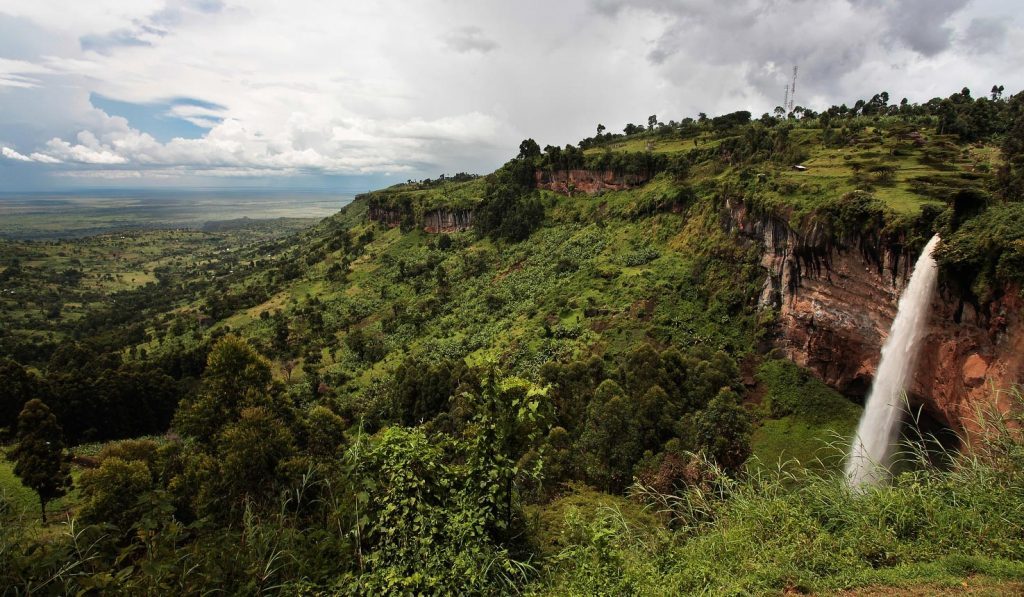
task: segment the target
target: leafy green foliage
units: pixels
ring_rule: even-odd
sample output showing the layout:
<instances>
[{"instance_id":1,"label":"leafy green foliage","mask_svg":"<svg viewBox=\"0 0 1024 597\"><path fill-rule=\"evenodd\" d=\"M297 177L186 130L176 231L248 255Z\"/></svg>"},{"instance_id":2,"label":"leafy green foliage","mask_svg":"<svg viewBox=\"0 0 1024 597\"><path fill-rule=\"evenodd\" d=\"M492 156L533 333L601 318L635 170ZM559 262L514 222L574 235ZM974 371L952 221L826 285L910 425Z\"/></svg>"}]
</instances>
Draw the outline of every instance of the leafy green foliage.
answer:
<instances>
[{"instance_id":1,"label":"leafy green foliage","mask_svg":"<svg viewBox=\"0 0 1024 597\"><path fill-rule=\"evenodd\" d=\"M750 455L750 445L751 425L750 416L740 403L738 394L727 388L723 388L698 415L695 427L695 433L698 444L725 470L730 471L738 470Z\"/></svg>"},{"instance_id":2,"label":"leafy green foliage","mask_svg":"<svg viewBox=\"0 0 1024 597\"><path fill-rule=\"evenodd\" d=\"M138 503L145 493L154 489L153 476L146 462L139 460L127 460L117 457L108 457L103 460L99 468L87 470L82 475L79 482L83 503L80 515L83 521L93 523L110 523L124 530L130 529L141 515Z\"/></svg>"},{"instance_id":3,"label":"leafy green foliage","mask_svg":"<svg viewBox=\"0 0 1024 597\"><path fill-rule=\"evenodd\" d=\"M483 201L476 211L474 218L475 226L480 233L515 242L525 240L541 222L544 216L544 208L539 199L531 192L533 172L532 163L519 158L509 162L493 174L486 177L486 189Z\"/></svg>"},{"instance_id":4,"label":"leafy green foliage","mask_svg":"<svg viewBox=\"0 0 1024 597\"><path fill-rule=\"evenodd\" d=\"M186 509L196 515L211 515L217 518L238 518L250 502L262 507L270 503L289 473L285 464L295 452L295 429L299 426L296 414L272 382L269 363L243 340L228 335L219 341L211 351L199 394L195 399L183 402L175 419L175 427L194 442L184 446L174 466L181 472L169 480L169 487Z\"/></svg>"},{"instance_id":5,"label":"leafy green foliage","mask_svg":"<svg viewBox=\"0 0 1024 597\"><path fill-rule=\"evenodd\" d=\"M330 460L339 456L344 450L346 443L345 431L347 425L344 419L323 405L315 405L306 414L303 422L304 440L306 451L312 456Z\"/></svg>"},{"instance_id":6,"label":"leafy green foliage","mask_svg":"<svg viewBox=\"0 0 1024 597\"><path fill-rule=\"evenodd\" d=\"M582 452L581 465L585 470L589 481L608 491L621 491L632 479L632 466L643 454L634 410L630 408L622 388L612 380L604 380L597 389L594 398L588 407L586 419L578 444Z\"/></svg>"},{"instance_id":7,"label":"leafy green foliage","mask_svg":"<svg viewBox=\"0 0 1024 597\"><path fill-rule=\"evenodd\" d=\"M39 398L45 395L45 387L39 378L14 361L5 358L0 360L0 430L6 429L9 433L14 431L19 414L27 402L34 398Z\"/></svg>"},{"instance_id":8,"label":"leafy green foliage","mask_svg":"<svg viewBox=\"0 0 1024 597\"><path fill-rule=\"evenodd\" d=\"M953 284L960 292L977 301L985 302L1002 292L1006 284L1024 284L1024 203L1008 203L990 207L978 216L968 221L953 233L944 237L936 251L936 257L943 269L947 281Z\"/></svg>"},{"instance_id":9,"label":"leafy green foliage","mask_svg":"<svg viewBox=\"0 0 1024 597\"><path fill-rule=\"evenodd\" d=\"M228 336L219 341L210 352L201 390L196 398L183 401L176 416L175 428L205 444L212 444L227 425L239 419L241 411L246 408L278 405L276 414L285 415L286 406L272 396L272 376L269 362L249 346L243 339Z\"/></svg>"},{"instance_id":10,"label":"leafy green foliage","mask_svg":"<svg viewBox=\"0 0 1024 597\"><path fill-rule=\"evenodd\" d=\"M1024 94L1018 93L1009 103L1009 109L1012 119L1009 129L1004 137L1001 149L1004 163L1000 168L997 179L1002 195L1009 201L1024 201Z\"/></svg>"}]
</instances>

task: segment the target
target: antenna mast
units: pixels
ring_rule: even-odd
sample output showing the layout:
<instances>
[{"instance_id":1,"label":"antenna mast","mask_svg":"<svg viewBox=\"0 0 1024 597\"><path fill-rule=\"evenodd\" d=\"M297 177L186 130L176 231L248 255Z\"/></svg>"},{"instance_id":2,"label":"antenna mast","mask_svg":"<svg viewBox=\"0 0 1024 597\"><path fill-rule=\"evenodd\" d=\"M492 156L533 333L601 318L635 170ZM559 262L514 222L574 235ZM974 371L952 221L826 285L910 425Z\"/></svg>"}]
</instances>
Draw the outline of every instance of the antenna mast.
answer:
<instances>
[{"instance_id":1,"label":"antenna mast","mask_svg":"<svg viewBox=\"0 0 1024 597\"><path fill-rule=\"evenodd\" d=\"M793 76L792 83L790 88L788 88L789 94L788 92L789 103L787 107L787 112L791 113L793 111L797 77L798 71L798 66L794 64L793 69Z\"/></svg>"},{"instance_id":2,"label":"antenna mast","mask_svg":"<svg viewBox=\"0 0 1024 597\"><path fill-rule=\"evenodd\" d=\"M789 85L786 85L784 91L784 100L781 107L785 113L788 107L789 99L789 93L790 89Z\"/></svg>"}]
</instances>

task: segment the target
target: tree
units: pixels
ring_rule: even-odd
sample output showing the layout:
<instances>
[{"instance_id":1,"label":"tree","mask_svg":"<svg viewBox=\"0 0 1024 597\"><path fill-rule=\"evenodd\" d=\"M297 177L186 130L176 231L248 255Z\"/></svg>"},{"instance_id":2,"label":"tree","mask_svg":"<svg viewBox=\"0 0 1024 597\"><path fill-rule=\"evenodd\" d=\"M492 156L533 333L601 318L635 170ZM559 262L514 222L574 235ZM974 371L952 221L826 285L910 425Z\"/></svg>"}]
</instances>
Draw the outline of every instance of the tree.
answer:
<instances>
[{"instance_id":1,"label":"tree","mask_svg":"<svg viewBox=\"0 0 1024 597\"><path fill-rule=\"evenodd\" d=\"M730 388L723 388L698 415L696 423L696 438L698 445L708 456L712 458L724 469L731 472L738 470L750 455L751 424L749 415L740 403L740 397Z\"/></svg>"},{"instance_id":2,"label":"tree","mask_svg":"<svg viewBox=\"0 0 1024 597\"><path fill-rule=\"evenodd\" d=\"M33 398L40 397L44 389L42 381L18 363L9 359L3 358L0 361L0 429L9 428L13 432L17 422L18 416L26 403Z\"/></svg>"},{"instance_id":3,"label":"tree","mask_svg":"<svg viewBox=\"0 0 1024 597\"><path fill-rule=\"evenodd\" d=\"M997 174L997 183L1002 197L1008 201L1019 201L1024 200L1024 93L1019 93L1010 99L1010 122L1009 129L1003 140L1001 151L1004 162Z\"/></svg>"},{"instance_id":4,"label":"tree","mask_svg":"<svg viewBox=\"0 0 1024 597\"><path fill-rule=\"evenodd\" d=\"M407 426L413 426L424 421L431 420L446 408L449 400L455 390L458 380L455 374L455 364L449 361L432 362L419 356L409 356L400 364L395 373L395 419Z\"/></svg>"},{"instance_id":5,"label":"tree","mask_svg":"<svg viewBox=\"0 0 1024 597\"><path fill-rule=\"evenodd\" d=\"M541 155L541 149L538 143L531 138L523 141L520 143L518 158L526 160L531 160Z\"/></svg>"},{"instance_id":6,"label":"tree","mask_svg":"<svg viewBox=\"0 0 1024 597\"><path fill-rule=\"evenodd\" d=\"M17 443L11 455L15 464L14 472L21 480L23 484L36 492L39 497L43 523L46 523L46 506L49 501L64 496L71 485L69 458L64 449L62 430L55 417L47 406L40 399L31 399L24 407L18 417Z\"/></svg>"},{"instance_id":7,"label":"tree","mask_svg":"<svg viewBox=\"0 0 1024 597\"><path fill-rule=\"evenodd\" d=\"M524 240L540 225L544 217L544 206L532 190L534 169L532 158L528 160L512 160L486 179L485 196L474 214L474 225L481 234L516 242ZM524 149L532 155L535 142L532 147L521 148L521 157ZM540 149L536 146L536 156L540 156Z\"/></svg>"},{"instance_id":8,"label":"tree","mask_svg":"<svg viewBox=\"0 0 1024 597\"><path fill-rule=\"evenodd\" d=\"M316 405L306 414L303 427L306 451L313 456L326 459L337 458L345 446L345 437L344 433L346 426L344 419L323 405Z\"/></svg>"},{"instance_id":9,"label":"tree","mask_svg":"<svg viewBox=\"0 0 1024 597\"><path fill-rule=\"evenodd\" d=\"M288 477L288 470L282 465L296 453L296 430L300 427L295 409L272 378L269 362L243 340L233 336L225 336L211 350L198 397L182 402L175 419L175 429L195 441L184 442L178 472L167 486L183 507L189 508L198 516L211 514L223 520L236 519L248 502L260 508L268 504Z\"/></svg>"},{"instance_id":10,"label":"tree","mask_svg":"<svg viewBox=\"0 0 1024 597\"><path fill-rule=\"evenodd\" d=\"M241 410L238 420L226 426L217 443L217 460L220 466L219 482L213 485L223 490L221 494L229 506L241 506L248 498L264 503L274 496L284 477L280 464L296 452L293 435L274 413L263 407L250 407Z\"/></svg>"},{"instance_id":11,"label":"tree","mask_svg":"<svg viewBox=\"0 0 1024 597\"><path fill-rule=\"evenodd\" d=\"M631 480L633 467L642 454L640 431L634 406L617 383L611 380L604 380L596 390L594 398L588 406L586 423L577 445L582 470L589 481L608 491L622 491Z\"/></svg>"},{"instance_id":12,"label":"tree","mask_svg":"<svg viewBox=\"0 0 1024 597\"><path fill-rule=\"evenodd\" d=\"M242 409L249 407L264 406L270 407L279 415L287 415L285 405L275 396L270 363L243 340L233 336L226 336L214 346L209 355L207 367L202 378L202 389L197 397L182 401L175 418L174 426L185 435L191 436L206 444L212 443L226 425L237 420Z\"/></svg>"},{"instance_id":13,"label":"tree","mask_svg":"<svg viewBox=\"0 0 1024 597\"><path fill-rule=\"evenodd\" d=\"M597 131L597 136L600 137L606 129L606 127L602 124L598 124L596 129Z\"/></svg>"},{"instance_id":14,"label":"tree","mask_svg":"<svg viewBox=\"0 0 1024 597\"><path fill-rule=\"evenodd\" d=\"M655 115L650 115L648 118L648 130L653 130L658 123L657 116Z\"/></svg>"},{"instance_id":15,"label":"tree","mask_svg":"<svg viewBox=\"0 0 1024 597\"><path fill-rule=\"evenodd\" d=\"M145 461L134 459L126 460L119 457L111 457L103 460L100 467L84 471L80 479L80 488L84 501L81 513L82 518L89 522L107 522L115 525L124 532L128 531L143 513L139 506L139 498L153 489L153 476Z\"/></svg>"}]
</instances>

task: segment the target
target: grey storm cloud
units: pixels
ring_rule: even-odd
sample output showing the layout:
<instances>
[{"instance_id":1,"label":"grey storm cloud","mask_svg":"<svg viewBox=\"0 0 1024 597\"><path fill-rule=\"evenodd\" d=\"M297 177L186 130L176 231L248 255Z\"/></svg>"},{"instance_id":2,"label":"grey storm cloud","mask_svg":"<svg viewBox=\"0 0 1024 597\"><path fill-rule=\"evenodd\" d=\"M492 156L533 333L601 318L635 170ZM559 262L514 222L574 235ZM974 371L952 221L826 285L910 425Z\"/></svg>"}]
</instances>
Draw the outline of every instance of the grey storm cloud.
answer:
<instances>
[{"instance_id":1,"label":"grey storm cloud","mask_svg":"<svg viewBox=\"0 0 1024 597\"><path fill-rule=\"evenodd\" d=\"M695 71L694 58L704 65L728 66L761 94L782 99L782 89L791 77L790 65L798 64L804 80L811 83L810 91L833 96L839 91L842 80L872 60L883 60L902 47L927 59L951 48L956 34L949 20L968 5L968 0L907 0L899 2L884 0L782 0L759 2L752 0L591 0L591 9L598 14L615 20L632 10L657 15L663 22L663 30L652 39L645 57L648 62L684 82L689 73ZM990 31L985 43L974 46L987 50L995 49L998 31ZM990 27L987 22L973 28Z\"/></svg>"},{"instance_id":2,"label":"grey storm cloud","mask_svg":"<svg viewBox=\"0 0 1024 597\"><path fill-rule=\"evenodd\" d=\"M467 26L456 29L450 32L442 38L447 48L459 53L467 53L475 51L482 53L487 53L497 48L498 44L485 36L481 28L474 26Z\"/></svg>"},{"instance_id":3,"label":"grey storm cloud","mask_svg":"<svg viewBox=\"0 0 1024 597\"><path fill-rule=\"evenodd\" d=\"M947 25L948 19L968 5L968 0L904 0L900 2L882 2L878 0L872 0L864 3L870 6L880 6L882 13L882 25L886 27L891 40L904 44L911 49L925 56L933 56L949 48L953 39L953 29Z\"/></svg>"},{"instance_id":4,"label":"grey storm cloud","mask_svg":"<svg viewBox=\"0 0 1024 597\"><path fill-rule=\"evenodd\" d=\"M83 51L94 51L103 54L107 54L117 48L134 46L139 47L151 46L152 43L142 38L139 30L121 29L103 34L93 34L82 36L80 40L81 47ZM143 29L142 33L150 33Z\"/></svg>"},{"instance_id":5,"label":"grey storm cloud","mask_svg":"<svg viewBox=\"0 0 1024 597\"><path fill-rule=\"evenodd\" d=\"M964 35L964 44L973 51L980 54L996 52L1000 50L1005 46L1008 29L1008 25L1005 19L993 18L975 18L970 21Z\"/></svg>"},{"instance_id":6,"label":"grey storm cloud","mask_svg":"<svg viewBox=\"0 0 1024 597\"><path fill-rule=\"evenodd\" d=\"M79 41L83 51L94 51L106 55L119 48L130 47L152 47L154 38L159 38L167 35L171 29L183 23L190 14L216 14L224 9L223 0L187 0L180 2L168 2L163 8L150 14L144 18L133 20L132 27L118 29L102 34L90 34L81 37Z\"/></svg>"}]
</instances>

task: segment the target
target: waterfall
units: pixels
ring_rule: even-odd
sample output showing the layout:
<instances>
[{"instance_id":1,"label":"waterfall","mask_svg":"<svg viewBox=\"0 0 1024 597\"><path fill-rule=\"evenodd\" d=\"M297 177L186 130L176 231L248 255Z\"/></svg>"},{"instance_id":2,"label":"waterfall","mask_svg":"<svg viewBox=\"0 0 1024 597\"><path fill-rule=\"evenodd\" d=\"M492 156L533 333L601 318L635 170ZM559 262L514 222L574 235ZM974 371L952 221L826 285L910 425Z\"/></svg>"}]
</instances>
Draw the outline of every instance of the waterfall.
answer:
<instances>
[{"instance_id":1,"label":"waterfall","mask_svg":"<svg viewBox=\"0 0 1024 597\"><path fill-rule=\"evenodd\" d=\"M852 488L875 484L887 476L903 413L903 392L912 373L930 313L930 303L936 287L938 269L932 253L940 238L936 235L926 245L914 268L910 281L900 298L896 317L882 349L879 366L854 439L846 469L847 481Z\"/></svg>"}]
</instances>

